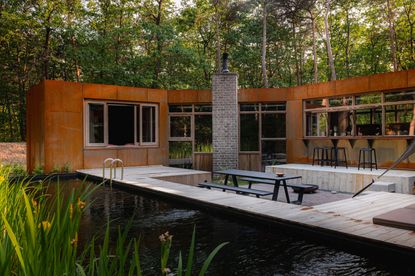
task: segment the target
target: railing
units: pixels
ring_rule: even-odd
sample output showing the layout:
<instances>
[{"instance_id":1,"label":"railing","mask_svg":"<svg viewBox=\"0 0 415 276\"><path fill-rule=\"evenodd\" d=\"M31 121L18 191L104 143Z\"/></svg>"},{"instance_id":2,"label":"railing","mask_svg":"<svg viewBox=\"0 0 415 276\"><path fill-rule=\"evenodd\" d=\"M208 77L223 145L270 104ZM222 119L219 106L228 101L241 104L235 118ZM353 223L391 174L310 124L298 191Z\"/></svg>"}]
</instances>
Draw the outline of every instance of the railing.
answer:
<instances>
[{"instance_id":1,"label":"railing","mask_svg":"<svg viewBox=\"0 0 415 276\"><path fill-rule=\"evenodd\" d=\"M111 185L113 178L113 169L114 171L114 179L116 179L118 164L122 165L121 166L121 178L119 179L123 180L124 172L124 164L122 160L120 159L119 159L108 158L104 160L103 165L103 180L105 180L105 172L107 163L110 162L109 165L109 170L110 168L109 175L110 173L109 179Z\"/></svg>"}]
</instances>

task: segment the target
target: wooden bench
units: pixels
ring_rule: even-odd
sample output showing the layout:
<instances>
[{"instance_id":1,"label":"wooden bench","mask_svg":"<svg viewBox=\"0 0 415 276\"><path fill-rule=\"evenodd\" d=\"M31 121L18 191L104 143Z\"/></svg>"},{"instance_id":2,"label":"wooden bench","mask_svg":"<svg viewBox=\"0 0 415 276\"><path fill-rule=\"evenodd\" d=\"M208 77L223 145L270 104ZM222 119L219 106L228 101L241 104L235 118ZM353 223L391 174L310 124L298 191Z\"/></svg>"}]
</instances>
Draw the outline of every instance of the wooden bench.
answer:
<instances>
[{"instance_id":1,"label":"wooden bench","mask_svg":"<svg viewBox=\"0 0 415 276\"><path fill-rule=\"evenodd\" d=\"M292 203L300 205L302 204L303 197L305 192L309 191L313 191L319 188L318 187L317 185L307 184L288 184L287 182L287 186L293 188L297 193L298 191L298 196L297 200L292 202ZM249 183L249 187L250 189L253 183L259 183L266 184L275 185L275 181L271 180L252 178L242 178L239 180L246 181Z\"/></svg>"},{"instance_id":2,"label":"wooden bench","mask_svg":"<svg viewBox=\"0 0 415 276\"><path fill-rule=\"evenodd\" d=\"M273 194L273 192L271 191L266 191L248 188L241 187L237 187L213 183L203 182L204 183L199 183L198 186L201 187L209 189L214 188L221 189L224 191L228 190L229 191L234 191L238 193L248 194L252 194L259 198L260 196L264 196Z\"/></svg>"}]
</instances>

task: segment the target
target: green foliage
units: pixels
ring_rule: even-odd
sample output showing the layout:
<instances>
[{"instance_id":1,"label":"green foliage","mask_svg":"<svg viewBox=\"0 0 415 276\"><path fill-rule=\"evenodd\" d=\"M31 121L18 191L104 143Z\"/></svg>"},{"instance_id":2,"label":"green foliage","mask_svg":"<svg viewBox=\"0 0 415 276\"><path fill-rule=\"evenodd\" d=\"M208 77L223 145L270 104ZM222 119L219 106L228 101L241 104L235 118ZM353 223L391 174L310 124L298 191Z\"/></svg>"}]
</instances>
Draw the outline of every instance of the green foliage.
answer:
<instances>
[{"instance_id":1,"label":"green foliage","mask_svg":"<svg viewBox=\"0 0 415 276\"><path fill-rule=\"evenodd\" d=\"M69 162L68 162L64 164L61 170L63 173L70 173L72 171L71 166Z\"/></svg>"},{"instance_id":2,"label":"green foliage","mask_svg":"<svg viewBox=\"0 0 415 276\"><path fill-rule=\"evenodd\" d=\"M0 166L0 170L3 170L4 173L11 176L27 176L27 172L25 166L19 163L13 163L11 164L1 164Z\"/></svg>"},{"instance_id":3,"label":"green foliage","mask_svg":"<svg viewBox=\"0 0 415 276\"><path fill-rule=\"evenodd\" d=\"M56 190L54 197L50 196L44 183L30 184L27 180L12 184L8 183L9 169L2 166L0 170L0 208L2 212L0 220L0 228L4 230L0 236L0 275L112 275L142 275L139 253L139 239L126 240L132 221L122 230L118 228L118 235L115 241L115 246L110 246L111 240L108 222L102 243L97 245L94 238L81 249L78 245L78 233L83 210L88 207L87 200L96 188L85 184L81 189L72 190L69 194L64 194L60 187L59 183L53 186ZM161 248L161 275L167 275L171 272L168 264L172 238L171 234L165 233L160 236ZM206 259L198 275L205 275L213 258L226 243L223 243L214 249ZM185 275L191 275L195 248L195 229L193 233ZM177 275L182 275L183 270L180 252Z\"/></svg>"},{"instance_id":4,"label":"green foliage","mask_svg":"<svg viewBox=\"0 0 415 276\"><path fill-rule=\"evenodd\" d=\"M44 174L44 170L43 166L39 165L36 165L34 169L33 170L33 174L36 175L42 175Z\"/></svg>"},{"instance_id":5,"label":"green foliage","mask_svg":"<svg viewBox=\"0 0 415 276\"><path fill-rule=\"evenodd\" d=\"M106 1L88 0L74 0L68 1L50 0L46 1L2 1L0 7L0 141L25 140L25 119L26 93L29 88L43 79L56 79L144 87L154 87L172 89L205 89L210 87L212 74L216 71L216 52L218 44L221 52L227 51L230 55L230 69L238 73L240 87L262 87L261 67L262 15L258 7L262 1L256 0L233 0L219 1L201 0L183 1L179 8L174 0L157 1L143 0ZM332 0L329 21L334 61L338 79L392 71L391 42L396 43L398 70L415 68L415 2L411 0L391 1L393 27L396 35L390 37L386 0ZM318 81L330 80L323 20L325 0L296 1L267 1L269 7L267 17L266 62L268 82L271 87L284 87L314 82L314 66L311 18L315 18L316 60Z\"/></svg>"}]
</instances>

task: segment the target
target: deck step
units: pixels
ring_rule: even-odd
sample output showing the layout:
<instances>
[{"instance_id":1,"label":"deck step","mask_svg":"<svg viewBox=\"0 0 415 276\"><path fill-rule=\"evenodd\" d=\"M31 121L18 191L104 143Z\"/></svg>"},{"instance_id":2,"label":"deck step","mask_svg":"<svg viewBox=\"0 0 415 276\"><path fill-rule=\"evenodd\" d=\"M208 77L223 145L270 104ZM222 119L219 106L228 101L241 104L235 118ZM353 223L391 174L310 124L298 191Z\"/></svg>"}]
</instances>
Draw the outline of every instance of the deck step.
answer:
<instances>
[{"instance_id":1,"label":"deck step","mask_svg":"<svg viewBox=\"0 0 415 276\"><path fill-rule=\"evenodd\" d=\"M392 182L379 181L375 181L370 187L369 190L372 191L390 192L395 192L396 190L396 184Z\"/></svg>"}]
</instances>

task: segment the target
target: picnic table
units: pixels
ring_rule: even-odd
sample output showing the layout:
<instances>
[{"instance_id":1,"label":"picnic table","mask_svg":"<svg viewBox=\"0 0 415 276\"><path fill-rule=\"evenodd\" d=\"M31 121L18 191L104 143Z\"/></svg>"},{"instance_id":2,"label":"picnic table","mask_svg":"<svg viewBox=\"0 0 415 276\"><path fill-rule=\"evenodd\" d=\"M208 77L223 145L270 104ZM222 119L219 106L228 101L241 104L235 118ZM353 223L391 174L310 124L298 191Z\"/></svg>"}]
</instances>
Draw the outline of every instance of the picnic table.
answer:
<instances>
[{"instance_id":1,"label":"picnic table","mask_svg":"<svg viewBox=\"0 0 415 276\"><path fill-rule=\"evenodd\" d=\"M272 173L252 171L243 170L235 169L226 169L228 170L216 171L213 173L218 174L225 175L225 179L224 184L227 185L228 183L229 177L232 177L232 181L234 186L238 187L238 182L237 177L252 178L256 179L269 180L275 181L273 193L272 200L276 201L278 197L279 189L281 182L284 188L285 196L286 194L287 203L290 203L290 200L287 187L287 180L298 179L302 177L300 176L286 175L282 176L278 176Z\"/></svg>"}]
</instances>

